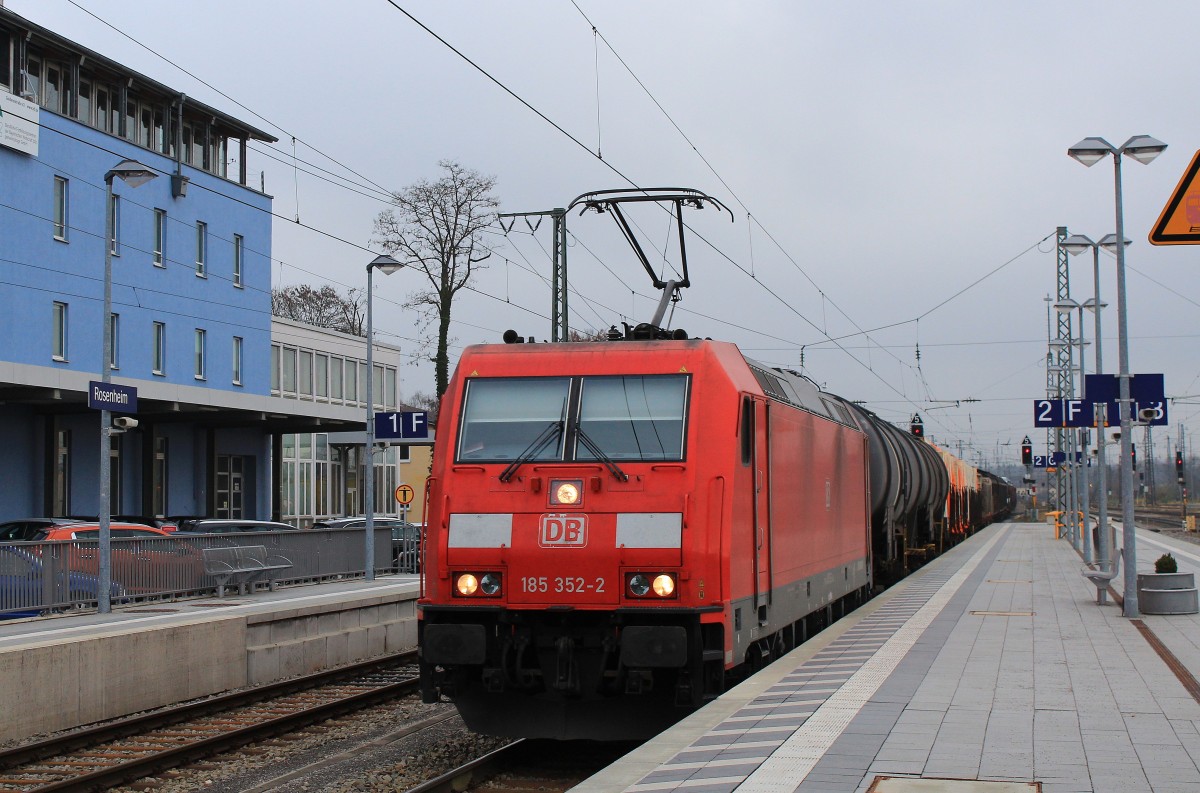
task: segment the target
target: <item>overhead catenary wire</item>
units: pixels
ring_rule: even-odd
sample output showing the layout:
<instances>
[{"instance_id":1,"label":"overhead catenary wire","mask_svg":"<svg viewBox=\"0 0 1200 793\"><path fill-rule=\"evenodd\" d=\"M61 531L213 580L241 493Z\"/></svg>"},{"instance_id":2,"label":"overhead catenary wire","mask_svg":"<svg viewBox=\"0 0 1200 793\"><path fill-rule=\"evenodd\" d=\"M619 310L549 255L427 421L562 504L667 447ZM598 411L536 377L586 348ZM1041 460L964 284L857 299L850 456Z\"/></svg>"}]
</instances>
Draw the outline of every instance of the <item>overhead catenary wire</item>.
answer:
<instances>
[{"instance_id":1,"label":"overhead catenary wire","mask_svg":"<svg viewBox=\"0 0 1200 793\"><path fill-rule=\"evenodd\" d=\"M864 365L870 372L872 369L871 365L868 363L864 364L862 361L858 361L858 360L855 356L851 355L850 356L853 360L854 359L860 363L860 365ZM837 307L836 303L833 303L833 301L829 301L835 306L833 307L837 308L840 313L842 313L843 316L847 316L847 319L850 319L845 313L844 311L840 311L842 310L838 307ZM393 6L397 8L398 10L403 11L395 2L391 2L391 0L389 0L389 3ZM318 233L326 233L321 231L310 226L306 226L306 228L309 228L315 231L318 231ZM602 39L603 38L602 34L599 33L599 31L596 31L596 36L597 36ZM529 103L524 103L522 99L521 101L528 107L530 107L530 109L534 109L532 107L527 104ZM330 238L339 239L334 235L328 235L328 234L326 235L332 237ZM543 115L542 117L546 120L549 121L550 121L549 118ZM615 173L621 174L620 173L620 172L615 169L613 169ZM776 298L781 300L782 302L782 297L781 299L778 295L775 295ZM881 379L880 377L881 382L884 382L886 386L887 384L887 382ZM843 352L845 352L849 355L849 354L848 350L843 350ZM514 97L518 99L520 99L520 97L516 97L516 96L517 95L513 94ZM709 247L714 247L711 243L707 243L711 246ZM940 305L934 307L935 309L940 307ZM78 3L74 3L74 0L71 1L76 5L78 5ZM609 42L605 41L606 45L608 45L608 43ZM338 241L347 242L344 240L340 240ZM424 28L425 27L424 25L420 25ZM728 185L726 185L727 190L728 189ZM732 192L734 191L730 190L731 193L734 193ZM895 323L898 324L904 324L902 323ZM427 31L428 31L428 28L425 28ZM476 65L473 63L472 61L472 65ZM486 75L489 77L490 79L490 75ZM799 312L795 312L798 314L799 316ZM485 75L488 73L484 72ZM709 241L705 240L706 243ZM792 310L795 311L794 307ZM430 31L428 32L432 33L432 31ZM321 276L317 275L319 276L317 277L323 277ZM579 12L582 14L582 11ZM479 68L477 65L476 68ZM480 71L483 71L481 68ZM505 90L508 90L506 87ZM539 113L539 115L542 115L542 114ZM724 185L723 179L722 182ZM358 247L362 247L360 246L355 246ZM411 19L411 15L409 15L410 17ZM414 18L414 22L416 21ZM498 80L497 83L498 84L499 84ZM501 87L505 87L503 86L501 85ZM562 131L560 127L560 131ZM739 198L739 202L740 204L740 200ZM824 335L828 335L827 333ZM407 15L407 12L403 12L406 13ZM553 122L550 122L551 123L553 124ZM577 6L576 6L577 8L579 7ZM420 24L419 21L418 24ZM444 40L443 43L445 43ZM511 90L510 93L512 93ZM241 104L239 103L238 103L239 105ZM535 112L537 112L536 109ZM556 125L555 125L556 127L558 126ZM570 137L569 134L568 137ZM804 320L807 321L807 319ZM80 7L82 8L81 5ZM439 39L440 41L440 36ZM151 51L153 52L152 49ZM719 174L718 177L719 179ZM735 196L736 198L736 193ZM86 10L85 8L84 10ZM90 13L89 11L88 13ZM447 46L449 46L448 44ZM453 49L452 47L451 49ZM156 52L155 54L157 54ZM494 79L493 77L492 79ZM253 112L252 110L251 112ZM257 115L256 113L255 115ZM274 214L273 212L272 214ZM759 225L761 225L760 223ZM757 280L756 278L755 280ZM933 310L932 308L931 310ZM851 321L853 321L852 319ZM457 53L457 50L456 51ZM261 116L260 117L261 119ZM753 275L752 276L753 278Z\"/></svg>"}]
</instances>

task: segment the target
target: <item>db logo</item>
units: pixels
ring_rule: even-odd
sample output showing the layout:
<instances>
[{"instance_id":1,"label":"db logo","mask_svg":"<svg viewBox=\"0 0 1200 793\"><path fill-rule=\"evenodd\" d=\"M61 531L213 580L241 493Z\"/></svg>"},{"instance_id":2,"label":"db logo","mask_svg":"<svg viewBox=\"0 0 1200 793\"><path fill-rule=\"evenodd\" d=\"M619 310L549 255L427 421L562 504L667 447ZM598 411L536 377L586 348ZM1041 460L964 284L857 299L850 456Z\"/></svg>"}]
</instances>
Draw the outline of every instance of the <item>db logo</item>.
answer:
<instances>
[{"instance_id":1,"label":"db logo","mask_svg":"<svg viewBox=\"0 0 1200 793\"><path fill-rule=\"evenodd\" d=\"M539 543L540 547L585 547L587 542L587 528L586 515L580 514L547 514L542 516L540 530Z\"/></svg>"}]
</instances>

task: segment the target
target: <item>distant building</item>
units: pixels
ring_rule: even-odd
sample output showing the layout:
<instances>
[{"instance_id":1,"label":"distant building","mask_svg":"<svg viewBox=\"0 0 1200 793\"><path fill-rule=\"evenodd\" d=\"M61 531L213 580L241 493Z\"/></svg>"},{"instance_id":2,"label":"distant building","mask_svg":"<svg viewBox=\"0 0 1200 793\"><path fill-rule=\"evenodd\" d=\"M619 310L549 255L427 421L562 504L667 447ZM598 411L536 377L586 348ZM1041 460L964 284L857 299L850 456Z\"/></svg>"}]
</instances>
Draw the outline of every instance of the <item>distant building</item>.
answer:
<instances>
[{"instance_id":1,"label":"distant building","mask_svg":"<svg viewBox=\"0 0 1200 793\"><path fill-rule=\"evenodd\" d=\"M248 141L274 142L273 136L57 35L0 6L0 306L0 483L0 519L30 515L95 515L99 508L100 413L87 405L88 386L108 365L114 383L136 387L138 428L110 438L111 514L271 518L295 509L282 503L297 493L289 477L321 476L315 462L311 473L285 445L285 435L363 430L364 340L315 330L271 318L271 197L247 182ZM137 189L112 177L113 200L111 358L102 362L104 261L106 238L106 174L125 159L137 160L159 175ZM396 407L396 349L380 348L378 408ZM328 507L341 497L327 490Z\"/></svg>"}]
</instances>

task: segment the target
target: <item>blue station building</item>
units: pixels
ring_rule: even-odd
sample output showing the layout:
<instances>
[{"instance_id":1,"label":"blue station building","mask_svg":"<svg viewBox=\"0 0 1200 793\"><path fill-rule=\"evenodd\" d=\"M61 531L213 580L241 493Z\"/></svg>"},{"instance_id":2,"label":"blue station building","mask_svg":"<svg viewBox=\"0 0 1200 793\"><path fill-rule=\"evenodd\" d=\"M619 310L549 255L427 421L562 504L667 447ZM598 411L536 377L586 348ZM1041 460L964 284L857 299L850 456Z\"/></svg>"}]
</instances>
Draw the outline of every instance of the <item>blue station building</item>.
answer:
<instances>
[{"instance_id":1,"label":"blue station building","mask_svg":"<svg viewBox=\"0 0 1200 793\"><path fill-rule=\"evenodd\" d=\"M286 435L363 430L363 404L341 380L368 374L354 355L321 353L319 338L310 354L280 355L293 347L294 328L285 328L282 342L271 314L271 197L247 181L248 142L274 143L275 137L57 35L0 7L0 321L0 520L39 515L94 516L99 508L100 413L87 405L88 386L108 365L112 382L137 389L137 427L109 439L112 515L201 515L263 519L283 517L279 496ZM377 409L395 408L397 353L392 347L376 358ZM111 248L111 360L103 361L105 245ZM157 177L136 187L110 172L126 159L147 166ZM297 384L324 382L333 370L295 372L296 363L338 367L339 397ZM108 178L115 233L106 234Z\"/></svg>"}]
</instances>

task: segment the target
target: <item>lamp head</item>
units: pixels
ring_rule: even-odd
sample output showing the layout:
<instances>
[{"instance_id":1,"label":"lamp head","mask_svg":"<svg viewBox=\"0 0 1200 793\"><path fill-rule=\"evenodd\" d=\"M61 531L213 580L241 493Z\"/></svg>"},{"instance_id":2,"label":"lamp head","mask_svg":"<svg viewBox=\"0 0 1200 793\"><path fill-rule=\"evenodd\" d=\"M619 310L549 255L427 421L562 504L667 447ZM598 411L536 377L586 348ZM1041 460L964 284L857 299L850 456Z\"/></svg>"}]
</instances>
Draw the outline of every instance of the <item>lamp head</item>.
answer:
<instances>
[{"instance_id":1,"label":"lamp head","mask_svg":"<svg viewBox=\"0 0 1200 793\"><path fill-rule=\"evenodd\" d=\"M383 254L378 256L367 265L367 269L378 269L386 275L391 275L403 267L403 265L388 254Z\"/></svg>"},{"instance_id":2,"label":"lamp head","mask_svg":"<svg viewBox=\"0 0 1200 793\"><path fill-rule=\"evenodd\" d=\"M1118 247L1116 234L1112 234L1110 233L1101 239L1099 243L1100 247L1111 253L1115 253ZM1126 247L1131 244L1131 240L1124 238L1124 245Z\"/></svg>"},{"instance_id":3,"label":"lamp head","mask_svg":"<svg viewBox=\"0 0 1200 793\"><path fill-rule=\"evenodd\" d=\"M111 185L114 176L120 178L132 188L136 188L157 177L157 173L152 169L135 160L126 159L105 174L105 181Z\"/></svg>"},{"instance_id":4,"label":"lamp head","mask_svg":"<svg viewBox=\"0 0 1200 793\"><path fill-rule=\"evenodd\" d=\"M1055 309L1059 314L1069 314L1078 309L1080 305L1078 302L1070 298L1065 298L1053 304Z\"/></svg>"},{"instance_id":5,"label":"lamp head","mask_svg":"<svg viewBox=\"0 0 1200 793\"><path fill-rule=\"evenodd\" d=\"M1090 238L1084 235L1075 234L1069 237L1062 243L1062 247L1071 255L1076 255L1089 249L1093 249L1097 246Z\"/></svg>"},{"instance_id":6,"label":"lamp head","mask_svg":"<svg viewBox=\"0 0 1200 793\"><path fill-rule=\"evenodd\" d=\"M1115 148L1103 138L1095 137L1087 137L1069 148L1068 155L1085 165L1089 167L1102 159L1109 154L1117 152Z\"/></svg>"},{"instance_id":7,"label":"lamp head","mask_svg":"<svg viewBox=\"0 0 1200 793\"><path fill-rule=\"evenodd\" d=\"M1090 311L1094 312L1098 309L1096 308L1103 309L1109 305L1105 302L1101 300L1097 306L1096 298L1089 298L1083 303L1083 307Z\"/></svg>"},{"instance_id":8,"label":"lamp head","mask_svg":"<svg viewBox=\"0 0 1200 793\"><path fill-rule=\"evenodd\" d=\"M1121 151L1129 155L1142 164L1147 164L1151 162L1166 149L1168 145L1148 135L1139 135L1131 137L1122 147Z\"/></svg>"}]
</instances>

